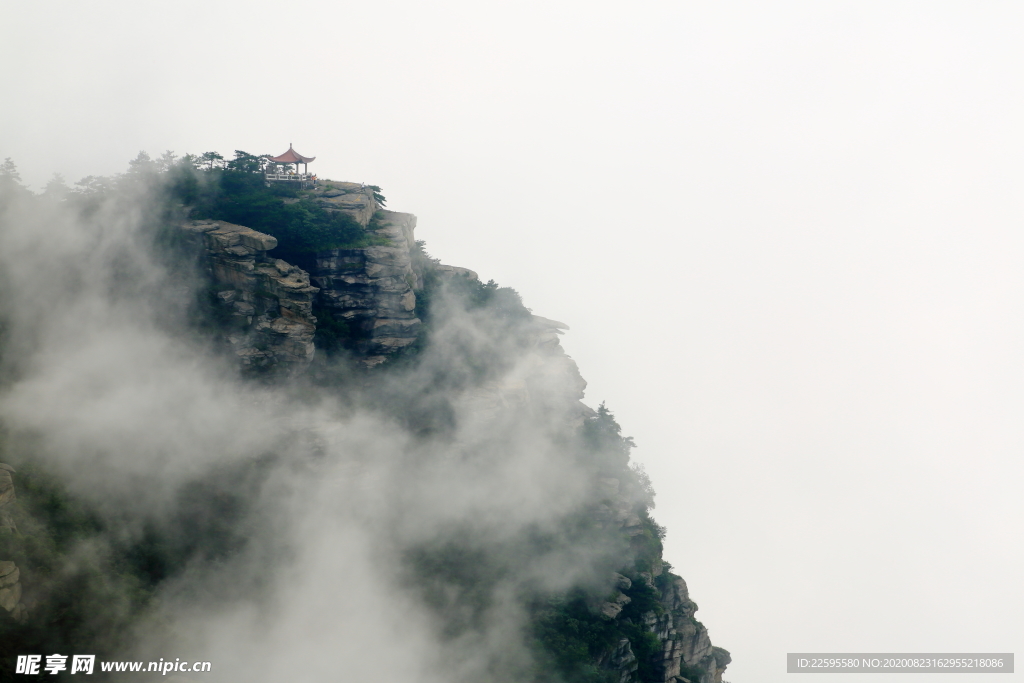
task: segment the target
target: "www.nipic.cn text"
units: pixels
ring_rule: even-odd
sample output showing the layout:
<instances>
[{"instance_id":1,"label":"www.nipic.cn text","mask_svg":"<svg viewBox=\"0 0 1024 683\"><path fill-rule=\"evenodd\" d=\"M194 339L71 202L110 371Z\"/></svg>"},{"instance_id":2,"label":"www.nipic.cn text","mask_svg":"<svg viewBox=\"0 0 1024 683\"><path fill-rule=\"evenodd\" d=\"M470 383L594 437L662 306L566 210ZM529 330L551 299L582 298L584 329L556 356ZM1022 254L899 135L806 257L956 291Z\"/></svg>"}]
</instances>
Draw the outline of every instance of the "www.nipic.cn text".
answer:
<instances>
[{"instance_id":1,"label":"www.nipic.cn text","mask_svg":"<svg viewBox=\"0 0 1024 683\"><path fill-rule=\"evenodd\" d=\"M71 674L93 674L96 668L96 655L18 655L15 673L30 675L45 673L53 675L66 671ZM99 671L104 672L148 672L166 675L173 672L210 672L212 667L211 663L198 661L194 662L182 661L178 657L174 661L161 659L157 661L145 662L123 661L99 661Z\"/></svg>"}]
</instances>

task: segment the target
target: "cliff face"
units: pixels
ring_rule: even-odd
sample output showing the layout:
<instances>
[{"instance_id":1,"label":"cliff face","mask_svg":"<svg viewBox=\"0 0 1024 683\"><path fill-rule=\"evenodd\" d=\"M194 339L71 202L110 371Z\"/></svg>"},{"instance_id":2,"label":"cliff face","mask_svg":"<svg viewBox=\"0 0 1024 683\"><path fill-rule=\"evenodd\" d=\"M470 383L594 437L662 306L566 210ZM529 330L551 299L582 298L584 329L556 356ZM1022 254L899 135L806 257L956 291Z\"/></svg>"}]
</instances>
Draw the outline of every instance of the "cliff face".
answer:
<instances>
[{"instance_id":1,"label":"cliff face","mask_svg":"<svg viewBox=\"0 0 1024 683\"><path fill-rule=\"evenodd\" d=\"M417 341L423 323L417 316L417 293L424 293L424 266L414 261L416 219L414 215L381 210L370 189L357 184L328 182L314 192L322 207L345 213L360 222L375 245L316 252L308 272L267 254L278 245L275 237L220 221L193 221L184 227L201 254L215 290L213 304L231 329L226 338L243 367L303 369L313 357L315 328L328 316L355 331L357 342L352 349L365 366L373 367ZM592 614L620 634L638 626L656 638L657 647L637 653L630 637L617 638L612 646L595 655L593 663L619 683L719 683L731 657L727 651L712 645L706 628L694 616L697 609L682 578L667 571L657 542L658 553L612 577L610 597L589 604ZM466 388L458 400L460 414L469 415L486 430L487 423L510 411L565 416L566 427L580 428L599 414L581 402L586 383L558 341L566 324L525 313L514 325L520 348L518 359L505 373ZM592 519L611 534L620 536L638 558L650 547L652 523L623 479L599 475L593 483L597 503L588 511ZM440 283L479 282L474 272L432 262L430 276ZM639 593L653 598L659 606L643 612L627 608Z\"/></svg>"},{"instance_id":2,"label":"cliff face","mask_svg":"<svg viewBox=\"0 0 1024 683\"><path fill-rule=\"evenodd\" d=\"M416 340L421 323L415 314L417 285L422 286L422 281L414 271L411 256L415 244L414 233L416 218L410 214L377 210L375 219L368 223L368 233L384 244L360 248L330 250L316 254L312 280L320 289L319 302L323 309L357 330L362 340L358 350L366 356L364 362L371 366L384 361L388 354L410 345ZM361 210L353 212L360 218L366 214Z\"/></svg>"},{"instance_id":3,"label":"cliff face","mask_svg":"<svg viewBox=\"0 0 1024 683\"><path fill-rule=\"evenodd\" d=\"M732 657L727 650L712 646L706 628L693 617L698 606L689 599L686 583L681 577L669 574L661 583L660 593L662 612L660 616L653 611L644 614L642 619L643 627L658 637L662 649L654 655L655 680L664 683L722 683L722 676ZM616 673L619 683L638 682L639 663L628 639L623 638L618 645L601 659L601 666ZM616 619L631 599L621 592L617 592L615 599L605 602L601 607L602 614L609 619ZM619 587L628 589L632 583L628 578L618 575ZM654 578L645 573L640 578L647 581L650 588L656 588Z\"/></svg>"},{"instance_id":4,"label":"cliff face","mask_svg":"<svg viewBox=\"0 0 1024 683\"><path fill-rule=\"evenodd\" d=\"M662 641L661 666L665 683L684 678L681 672L683 666L707 672L701 676L701 683L722 683L722 675L731 660L730 654L724 649L712 646L706 627L693 618L698 606L689 598L687 586L681 577L670 575L661 592L664 613L659 617L651 614L645 621L645 626Z\"/></svg>"},{"instance_id":5,"label":"cliff face","mask_svg":"<svg viewBox=\"0 0 1024 683\"><path fill-rule=\"evenodd\" d=\"M331 182L313 190L268 186L256 171L194 167L188 158L179 170L154 172L152 188L140 172L61 205L45 195L0 211L0 371L0 461L0 481L0 679L10 679L19 653L97 652L125 661L169 648L222 662L228 677L278 681L313 658L321 679L337 671L337 648L372 678L376 663L393 655L399 677L465 682L584 683L720 683L729 653L713 647L684 583L662 559L664 530L651 517L651 482L629 461L633 443L603 405L595 411L581 402L586 384L558 341L565 324L533 315L515 291L431 259L415 241L415 217L381 210L378 190ZM281 371L296 378L224 376L225 359L249 370ZM186 205L207 220L177 219ZM252 637L239 649L238 632Z\"/></svg>"},{"instance_id":6,"label":"cliff face","mask_svg":"<svg viewBox=\"0 0 1024 683\"><path fill-rule=\"evenodd\" d=\"M712 644L706 627L694 618L699 606L690 599L684 578L667 571L660 552L643 570L636 572L633 579L616 573L613 577L613 595L596 607L604 618L615 623L626 617L624 608L632 602L628 594L638 581L656 596L660 607L640 613L638 621L644 629L657 637L660 647L649 655L652 675L644 680L639 677L639 662L628 639L621 639L616 647L602 655L600 663L603 668L616 672L619 683L631 683L655 681L662 683L722 683L722 675L731 660L729 652ZM636 503L620 492L620 481L614 478L600 478L596 484L605 501L592 510L592 515L606 526L618 530L636 541L641 541L646 527L636 511Z\"/></svg>"},{"instance_id":7,"label":"cliff face","mask_svg":"<svg viewBox=\"0 0 1024 683\"><path fill-rule=\"evenodd\" d=\"M319 289L311 286L308 273L279 259L268 257L267 251L277 246L276 238L247 228L220 221L201 220L187 223L184 228L189 235L212 285L213 304L229 330L224 336L244 369L286 368L298 369L306 366L313 357L316 320L312 314L313 299Z\"/></svg>"},{"instance_id":8,"label":"cliff face","mask_svg":"<svg viewBox=\"0 0 1024 683\"><path fill-rule=\"evenodd\" d=\"M354 332L356 351L369 367L383 362L388 355L415 342L422 322L416 316L416 288L422 287L422 279L413 269L415 215L381 210L370 189L357 184L328 181L313 192L316 199L327 211L346 213L364 227L373 245L356 248L334 249L316 253L309 272L267 254L279 244L273 236L223 221L195 220L184 225L210 279L217 316L231 328L224 336L244 369L282 369L294 371L305 367L314 356L313 339L317 322L312 311L314 307L343 322Z\"/></svg>"}]
</instances>

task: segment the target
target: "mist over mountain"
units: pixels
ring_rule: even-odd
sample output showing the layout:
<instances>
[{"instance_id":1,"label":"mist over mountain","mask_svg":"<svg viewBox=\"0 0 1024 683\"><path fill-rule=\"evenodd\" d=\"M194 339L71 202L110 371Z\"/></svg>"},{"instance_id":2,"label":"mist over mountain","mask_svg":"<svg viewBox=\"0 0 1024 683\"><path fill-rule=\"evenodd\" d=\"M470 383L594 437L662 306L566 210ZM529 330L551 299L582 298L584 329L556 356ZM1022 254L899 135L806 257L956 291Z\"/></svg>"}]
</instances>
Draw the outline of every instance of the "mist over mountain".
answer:
<instances>
[{"instance_id":1,"label":"mist over mountain","mask_svg":"<svg viewBox=\"0 0 1024 683\"><path fill-rule=\"evenodd\" d=\"M298 187L265 184L258 157L239 151L232 162L140 155L122 176L84 179L71 188L57 177L38 195L25 190L10 159L0 175L0 472L0 672L10 677L18 654L96 654L98 661L210 661L212 671L167 679L299 681L396 679L414 681L719 682L730 655L711 643L684 582L661 557L663 530L653 519L654 491L643 469L629 463L632 443L603 404L595 410L582 402L586 384L557 339L567 325L533 315L515 291L431 258L414 234L415 216L385 210L381 188L333 181Z\"/></svg>"}]
</instances>

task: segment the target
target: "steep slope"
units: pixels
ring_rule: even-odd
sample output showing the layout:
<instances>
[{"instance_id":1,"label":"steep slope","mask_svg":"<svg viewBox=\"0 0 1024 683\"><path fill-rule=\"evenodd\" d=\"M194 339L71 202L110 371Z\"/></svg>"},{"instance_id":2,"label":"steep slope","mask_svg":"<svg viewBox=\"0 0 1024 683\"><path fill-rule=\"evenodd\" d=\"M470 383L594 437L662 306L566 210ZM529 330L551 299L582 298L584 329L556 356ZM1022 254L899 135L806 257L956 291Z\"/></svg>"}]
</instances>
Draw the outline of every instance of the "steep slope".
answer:
<instances>
[{"instance_id":1,"label":"steep slope","mask_svg":"<svg viewBox=\"0 0 1024 683\"><path fill-rule=\"evenodd\" d=\"M663 529L651 517L654 493L645 473L630 462L632 443L603 404L595 410L583 402L586 383L558 341L567 325L532 314L515 291L431 258L415 238L415 216L384 210L378 189L333 181L309 191L267 187L255 171L197 169L190 161L171 171L138 171L61 200L22 193L0 206L0 461L0 559L0 677L11 672L15 653L92 652L105 659L155 660L173 652L218 665L210 680L321 680L337 676L339 656L353 678L374 678L384 660L395 677L427 683L719 683L730 654L712 645L683 581L662 558Z\"/></svg>"},{"instance_id":2,"label":"steep slope","mask_svg":"<svg viewBox=\"0 0 1024 683\"><path fill-rule=\"evenodd\" d=\"M730 653L712 645L705 627L694 616L697 609L682 578L670 572L661 555L661 530L649 516L650 497L638 490L635 472L626 467L631 440L620 438L617 425L606 410L594 411L581 402L586 384L573 361L562 350L558 338L567 325L530 314L517 299L498 314L500 322L488 349L506 357L501 369L469 382L458 393L457 410L479 423L479 431L516 414L555 416L566 433L590 429L591 442L580 456L589 459L603 451L617 451L617 461L586 465L591 489L583 523L595 544L609 553L598 562L611 568L610 579L596 581L580 593L529 597L539 657L570 680L615 680L621 683L678 682L721 683ZM319 323L344 321L355 342L348 347L364 366L372 368L416 343L423 330L417 311L417 297L459 297L488 291L470 270L447 266L421 255L415 239L416 216L380 210L371 191L360 186L329 181L313 194L335 211L343 211L362 221L377 245L317 252L310 261ZM489 591L480 577L462 577L448 584L431 575L440 561L425 562L430 569L417 579L442 591ZM217 297L233 315L238 315L236 302L253 298L246 292L234 298ZM214 262L220 260L228 242L208 242ZM567 646L584 622L592 637ZM271 236L252 236L249 242L268 245ZM434 311L434 326L443 325L445 313ZM193 223L187 229L208 229L209 223ZM261 253L264 262L283 263ZM293 308L282 302L277 308L283 311ZM566 650L578 649L575 656L566 656ZM296 267L283 264L282 273Z\"/></svg>"}]
</instances>

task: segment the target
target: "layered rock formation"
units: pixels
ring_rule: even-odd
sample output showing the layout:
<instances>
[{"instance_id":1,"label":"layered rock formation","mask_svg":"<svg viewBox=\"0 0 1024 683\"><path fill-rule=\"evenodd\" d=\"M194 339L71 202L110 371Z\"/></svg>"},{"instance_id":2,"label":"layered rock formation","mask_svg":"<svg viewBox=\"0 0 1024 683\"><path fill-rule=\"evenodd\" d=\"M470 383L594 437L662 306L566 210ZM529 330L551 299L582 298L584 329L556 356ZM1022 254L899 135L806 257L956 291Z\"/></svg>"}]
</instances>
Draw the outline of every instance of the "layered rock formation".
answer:
<instances>
[{"instance_id":1,"label":"layered rock formation","mask_svg":"<svg viewBox=\"0 0 1024 683\"><path fill-rule=\"evenodd\" d=\"M310 192L317 203L327 211L347 214L362 226L373 245L316 252L307 271L266 254L278 245L275 237L223 221L195 220L184 225L202 259L216 296L215 304L232 329L225 337L244 368L303 368L314 355L313 339L317 324L313 307L347 325L354 341L353 349L367 366L378 365L391 354L416 342L422 324L416 314L416 292L423 288L423 276L413 265L416 217L411 214L382 210L371 188L355 183L324 181ZM474 271L452 266L436 265L439 277L477 277Z\"/></svg>"},{"instance_id":2,"label":"layered rock formation","mask_svg":"<svg viewBox=\"0 0 1024 683\"><path fill-rule=\"evenodd\" d=\"M690 600L685 582L681 577L670 574L660 593L663 612L660 616L653 611L643 614L643 626L658 637L662 645L661 651L655 655L658 680L667 683L723 683L722 676L731 659L730 652L711 644L706 627L693 617L698 605ZM617 672L620 683L635 681L639 663L628 639L622 639L615 648L599 661L602 667ZM614 599L604 602L600 607L601 614L610 620L616 619L631 599L619 591ZM652 589L656 587L650 573L641 576ZM619 579L629 582L628 578L617 575ZM628 589L631 583L626 583L623 588Z\"/></svg>"},{"instance_id":3,"label":"layered rock formation","mask_svg":"<svg viewBox=\"0 0 1024 683\"><path fill-rule=\"evenodd\" d=\"M414 215L378 210L366 225L368 234L379 239L383 244L359 248L335 249L316 254L312 280L320 289L319 302L325 310L355 329L361 341L358 350L366 356L364 362L370 366L380 363L390 354L415 342L421 323L415 312L416 306L415 290L423 281L412 268L412 250L415 246L414 231L416 220ZM365 213L361 204L352 210L354 217L363 218Z\"/></svg>"},{"instance_id":4,"label":"layered rock formation","mask_svg":"<svg viewBox=\"0 0 1024 683\"><path fill-rule=\"evenodd\" d=\"M184 229L190 234L210 278L216 305L229 330L224 337L244 369L282 368L291 369L304 367L313 357L316 320L312 313L313 300L318 290L310 284L308 273L279 259L267 256L267 251L278 245L275 237L223 221L197 220L185 224Z\"/></svg>"},{"instance_id":5,"label":"layered rock formation","mask_svg":"<svg viewBox=\"0 0 1024 683\"><path fill-rule=\"evenodd\" d=\"M314 188L313 192L321 206L330 211L338 211L348 214L365 227L369 224L377 210L381 208L374 195L373 189L362 184L327 180L323 180Z\"/></svg>"},{"instance_id":6,"label":"layered rock formation","mask_svg":"<svg viewBox=\"0 0 1024 683\"><path fill-rule=\"evenodd\" d=\"M687 586L681 577L670 574L661 592L661 600L664 612L660 617L650 613L645 618L645 625L664 643L660 661L665 683L680 680L682 665L706 671L706 683L722 683L722 675L731 658L727 650L712 646L706 627L693 617L698 607L689 597Z\"/></svg>"},{"instance_id":7,"label":"layered rock formation","mask_svg":"<svg viewBox=\"0 0 1024 683\"><path fill-rule=\"evenodd\" d=\"M695 619L697 604L690 599L685 580L665 570L665 564L659 556L648 567L649 571L639 571L634 580L618 573L612 576L613 595L595 608L609 621L620 619L624 608L632 601L625 593L634 587L634 581L639 581L658 595L661 611L647 611L640 616L640 624L648 631L656 635L661 643L661 650L654 655L653 667L662 683L722 683L722 674L731 660L729 651L713 646L705 626ZM592 513L606 527L617 529L630 538L641 537L645 528L636 510L636 504L620 491L620 481L614 478L599 478L595 489L603 500ZM635 682L638 662L628 640L624 640L611 652L601 659L600 666L618 672L620 683Z\"/></svg>"}]
</instances>

